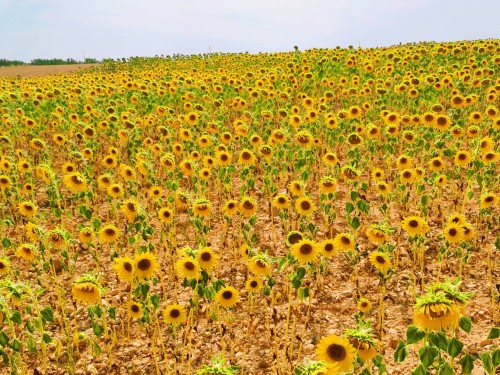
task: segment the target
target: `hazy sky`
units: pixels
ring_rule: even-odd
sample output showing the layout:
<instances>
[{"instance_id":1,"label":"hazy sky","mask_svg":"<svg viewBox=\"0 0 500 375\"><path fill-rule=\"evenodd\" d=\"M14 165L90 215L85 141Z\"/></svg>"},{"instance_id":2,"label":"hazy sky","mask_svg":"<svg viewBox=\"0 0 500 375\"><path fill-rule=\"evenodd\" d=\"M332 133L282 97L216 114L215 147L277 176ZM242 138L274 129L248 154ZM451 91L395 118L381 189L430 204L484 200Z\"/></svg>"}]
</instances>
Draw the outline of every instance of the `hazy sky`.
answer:
<instances>
[{"instance_id":1,"label":"hazy sky","mask_svg":"<svg viewBox=\"0 0 500 375\"><path fill-rule=\"evenodd\" d=\"M500 38L500 0L247 0L243 1L235 0L0 0L0 58L17 59L28 62L34 58L73 58L81 61L83 56L96 58L164 55L178 53L183 54L213 52L247 52L291 51L296 44L301 49L343 46L379 46L418 41L449 41L473 39Z\"/></svg>"}]
</instances>

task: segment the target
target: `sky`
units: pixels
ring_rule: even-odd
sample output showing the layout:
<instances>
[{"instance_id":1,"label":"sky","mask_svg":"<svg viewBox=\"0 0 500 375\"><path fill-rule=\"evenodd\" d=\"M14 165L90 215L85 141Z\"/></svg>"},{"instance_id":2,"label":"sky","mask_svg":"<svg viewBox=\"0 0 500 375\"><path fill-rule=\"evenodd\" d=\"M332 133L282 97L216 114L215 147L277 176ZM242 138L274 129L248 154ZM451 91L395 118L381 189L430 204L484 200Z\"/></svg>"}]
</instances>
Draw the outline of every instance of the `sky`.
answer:
<instances>
[{"instance_id":1,"label":"sky","mask_svg":"<svg viewBox=\"0 0 500 375\"><path fill-rule=\"evenodd\" d=\"M0 0L0 58L29 62L36 58L55 58L83 60L84 57L97 59L180 54L195 54L213 52L260 52L291 51L296 44L302 50L313 48L358 47L387 46L402 43L424 41L449 41L500 38L500 0L237 0Z\"/></svg>"}]
</instances>

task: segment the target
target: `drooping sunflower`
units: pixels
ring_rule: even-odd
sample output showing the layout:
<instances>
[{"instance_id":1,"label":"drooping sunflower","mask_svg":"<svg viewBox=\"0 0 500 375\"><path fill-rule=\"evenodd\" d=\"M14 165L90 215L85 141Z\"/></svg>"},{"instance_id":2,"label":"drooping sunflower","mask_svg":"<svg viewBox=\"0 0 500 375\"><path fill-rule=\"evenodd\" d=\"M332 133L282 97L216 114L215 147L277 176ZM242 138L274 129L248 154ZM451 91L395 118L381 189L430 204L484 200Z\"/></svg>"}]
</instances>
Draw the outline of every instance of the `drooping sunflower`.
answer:
<instances>
[{"instance_id":1,"label":"drooping sunflower","mask_svg":"<svg viewBox=\"0 0 500 375\"><path fill-rule=\"evenodd\" d=\"M208 199L204 198L198 198L193 204L192 208L195 215L201 217L207 217L210 215L211 209L211 203Z\"/></svg>"},{"instance_id":2,"label":"drooping sunflower","mask_svg":"<svg viewBox=\"0 0 500 375\"><path fill-rule=\"evenodd\" d=\"M63 182L68 189L73 193L77 193L82 192L86 190L87 186L85 179L81 173L77 172L72 172L74 173L70 173L63 176Z\"/></svg>"},{"instance_id":3,"label":"drooping sunflower","mask_svg":"<svg viewBox=\"0 0 500 375\"><path fill-rule=\"evenodd\" d=\"M105 190L112 184L113 180L111 175L107 174L101 174L97 179L98 187L101 189Z\"/></svg>"},{"instance_id":4,"label":"drooping sunflower","mask_svg":"<svg viewBox=\"0 0 500 375\"><path fill-rule=\"evenodd\" d=\"M459 308L451 301L447 299L444 292L439 292L435 293L431 290L428 294L416 297L416 303L414 307L414 324L421 329L427 331L431 330L434 331L447 330L453 327L458 327L460 312Z\"/></svg>"},{"instance_id":5,"label":"drooping sunflower","mask_svg":"<svg viewBox=\"0 0 500 375\"><path fill-rule=\"evenodd\" d=\"M127 313L131 318L138 319L142 318L143 314L143 309L141 304L135 301L131 300L129 301L128 301L126 305L126 309Z\"/></svg>"},{"instance_id":6,"label":"drooping sunflower","mask_svg":"<svg viewBox=\"0 0 500 375\"><path fill-rule=\"evenodd\" d=\"M366 231L366 234L369 240L372 244L377 246L381 245L387 241L389 237L387 233L379 227L375 225L371 225Z\"/></svg>"},{"instance_id":7,"label":"drooping sunflower","mask_svg":"<svg viewBox=\"0 0 500 375\"><path fill-rule=\"evenodd\" d=\"M32 217L36 215L37 211L36 205L32 202L28 201L23 201L25 202L21 202L18 206L18 210L21 215L27 217Z\"/></svg>"},{"instance_id":8,"label":"drooping sunflower","mask_svg":"<svg viewBox=\"0 0 500 375\"><path fill-rule=\"evenodd\" d=\"M191 279L195 279L199 278L201 269L199 264L197 260L186 256L178 260L175 264L175 269L178 276L182 278Z\"/></svg>"},{"instance_id":9,"label":"drooping sunflower","mask_svg":"<svg viewBox=\"0 0 500 375\"><path fill-rule=\"evenodd\" d=\"M292 246L297 243L304 239L304 236L301 232L297 231L292 231L288 233L286 237L286 242L287 246Z\"/></svg>"},{"instance_id":10,"label":"drooping sunflower","mask_svg":"<svg viewBox=\"0 0 500 375\"><path fill-rule=\"evenodd\" d=\"M270 263L265 255L260 254L255 256L248 260L247 265L250 271L256 275L262 276L266 276L270 274L271 270Z\"/></svg>"},{"instance_id":11,"label":"drooping sunflower","mask_svg":"<svg viewBox=\"0 0 500 375\"><path fill-rule=\"evenodd\" d=\"M29 262L35 259L37 254L37 252L36 248L34 244L26 243L19 245L18 247L15 254L20 258L24 259L25 261Z\"/></svg>"},{"instance_id":12,"label":"drooping sunflower","mask_svg":"<svg viewBox=\"0 0 500 375\"><path fill-rule=\"evenodd\" d=\"M335 153L331 152L326 152L322 159L324 163L324 164L332 166L336 165L338 163L338 159Z\"/></svg>"},{"instance_id":13,"label":"drooping sunflower","mask_svg":"<svg viewBox=\"0 0 500 375\"><path fill-rule=\"evenodd\" d=\"M244 217L248 218L250 217L255 213L257 209L257 205L255 200L251 197L243 197L240 202L239 204L239 208L241 212L242 212Z\"/></svg>"},{"instance_id":14,"label":"drooping sunflower","mask_svg":"<svg viewBox=\"0 0 500 375\"><path fill-rule=\"evenodd\" d=\"M78 302L85 304L93 305L98 303L101 299L101 287L96 278L91 275L86 274L80 277L73 282L72 291L72 295L74 299Z\"/></svg>"},{"instance_id":15,"label":"drooping sunflower","mask_svg":"<svg viewBox=\"0 0 500 375\"><path fill-rule=\"evenodd\" d=\"M297 199L295 203L295 208L297 212L301 215L306 216L310 216L314 213L315 209L315 207L314 203L312 199L306 196L302 196L298 198Z\"/></svg>"},{"instance_id":16,"label":"drooping sunflower","mask_svg":"<svg viewBox=\"0 0 500 375\"><path fill-rule=\"evenodd\" d=\"M101 242L106 244L115 242L118 238L120 234L120 232L118 228L111 224L108 224L100 229L98 236Z\"/></svg>"},{"instance_id":17,"label":"drooping sunflower","mask_svg":"<svg viewBox=\"0 0 500 375\"><path fill-rule=\"evenodd\" d=\"M335 178L331 176L325 176L320 180L320 184L319 191L323 193L328 194L336 192L337 188L337 182Z\"/></svg>"},{"instance_id":18,"label":"drooping sunflower","mask_svg":"<svg viewBox=\"0 0 500 375\"><path fill-rule=\"evenodd\" d=\"M334 244L336 251L349 251L354 249L355 248L356 242L352 236L348 233L338 233L334 238Z\"/></svg>"},{"instance_id":19,"label":"drooping sunflower","mask_svg":"<svg viewBox=\"0 0 500 375\"><path fill-rule=\"evenodd\" d=\"M345 332L345 336L349 341L352 346L357 350L357 354L364 362L368 362L372 360L377 354L377 342L373 336L372 329L369 323L361 323L359 327L355 329L350 329Z\"/></svg>"},{"instance_id":20,"label":"drooping sunflower","mask_svg":"<svg viewBox=\"0 0 500 375\"><path fill-rule=\"evenodd\" d=\"M251 277L246 281L245 286L246 290L250 293L257 293L262 289L263 285L261 278L257 277Z\"/></svg>"},{"instance_id":21,"label":"drooping sunflower","mask_svg":"<svg viewBox=\"0 0 500 375\"><path fill-rule=\"evenodd\" d=\"M354 368L353 363L356 356L356 349L350 344L349 340L335 335L330 335L321 339L316 348L316 355L318 359L330 363L338 365L338 372L349 372Z\"/></svg>"},{"instance_id":22,"label":"drooping sunflower","mask_svg":"<svg viewBox=\"0 0 500 375\"><path fill-rule=\"evenodd\" d=\"M235 306L239 299L239 291L234 288L230 286L225 286L227 287L222 287L219 291L216 296L216 300L220 306L227 308L231 308Z\"/></svg>"},{"instance_id":23,"label":"drooping sunflower","mask_svg":"<svg viewBox=\"0 0 500 375\"><path fill-rule=\"evenodd\" d=\"M423 218L416 216L410 216L406 218L405 218L403 222L402 223L402 228L411 236L424 235L428 232L429 228L428 224L426 222Z\"/></svg>"},{"instance_id":24,"label":"drooping sunflower","mask_svg":"<svg viewBox=\"0 0 500 375\"><path fill-rule=\"evenodd\" d=\"M463 241L467 241L472 239L475 237L476 233L474 227L469 223L462 223L461 226L463 230Z\"/></svg>"},{"instance_id":25,"label":"drooping sunflower","mask_svg":"<svg viewBox=\"0 0 500 375\"><path fill-rule=\"evenodd\" d=\"M388 254L385 253L380 251L373 251L369 256L370 263L380 272L384 274L386 274L388 270L392 267L392 264Z\"/></svg>"},{"instance_id":26,"label":"drooping sunflower","mask_svg":"<svg viewBox=\"0 0 500 375\"><path fill-rule=\"evenodd\" d=\"M150 252L146 252L141 254L136 254L134 258L134 272L136 276L140 279L149 279L155 276L160 267L160 265L157 259L156 255Z\"/></svg>"},{"instance_id":27,"label":"drooping sunflower","mask_svg":"<svg viewBox=\"0 0 500 375\"><path fill-rule=\"evenodd\" d=\"M63 234L63 232L58 229L54 229L47 233L50 244L56 248L60 248L64 246L66 244L66 240Z\"/></svg>"},{"instance_id":28,"label":"drooping sunflower","mask_svg":"<svg viewBox=\"0 0 500 375\"><path fill-rule=\"evenodd\" d=\"M443 230L443 235L446 240L450 243L457 243L461 242L464 238L464 230L462 225L460 224L450 223L446 225L446 226Z\"/></svg>"},{"instance_id":29,"label":"drooping sunflower","mask_svg":"<svg viewBox=\"0 0 500 375\"><path fill-rule=\"evenodd\" d=\"M115 271L119 280L123 282L129 282L133 279L134 275L134 270L135 266L133 258L128 257L118 257L114 259L113 268Z\"/></svg>"},{"instance_id":30,"label":"drooping sunflower","mask_svg":"<svg viewBox=\"0 0 500 375\"><path fill-rule=\"evenodd\" d=\"M139 214L139 209L140 209L139 205L136 201L132 199L128 199L122 203L121 208L120 208L122 212L127 219L129 223L133 223Z\"/></svg>"},{"instance_id":31,"label":"drooping sunflower","mask_svg":"<svg viewBox=\"0 0 500 375\"><path fill-rule=\"evenodd\" d=\"M215 253L211 247L202 247L204 248L199 249L196 254L198 262L198 263L203 270L207 271L211 271L217 265L219 260L219 256Z\"/></svg>"},{"instance_id":32,"label":"drooping sunflower","mask_svg":"<svg viewBox=\"0 0 500 375\"><path fill-rule=\"evenodd\" d=\"M173 305L167 305L163 313L164 319L165 319L165 323L174 325L183 324L187 320L187 316L185 311L183 307L181 305L175 304L171 304Z\"/></svg>"},{"instance_id":33,"label":"drooping sunflower","mask_svg":"<svg viewBox=\"0 0 500 375\"><path fill-rule=\"evenodd\" d=\"M79 238L80 242L88 244L88 243L92 242L94 236L94 232L92 228L87 227L83 227L79 232Z\"/></svg>"},{"instance_id":34,"label":"drooping sunflower","mask_svg":"<svg viewBox=\"0 0 500 375\"><path fill-rule=\"evenodd\" d=\"M318 255L318 244L315 242L307 239L303 239L298 242L292 245L291 253L294 257L299 263L304 264L315 261Z\"/></svg>"}]
</instances>

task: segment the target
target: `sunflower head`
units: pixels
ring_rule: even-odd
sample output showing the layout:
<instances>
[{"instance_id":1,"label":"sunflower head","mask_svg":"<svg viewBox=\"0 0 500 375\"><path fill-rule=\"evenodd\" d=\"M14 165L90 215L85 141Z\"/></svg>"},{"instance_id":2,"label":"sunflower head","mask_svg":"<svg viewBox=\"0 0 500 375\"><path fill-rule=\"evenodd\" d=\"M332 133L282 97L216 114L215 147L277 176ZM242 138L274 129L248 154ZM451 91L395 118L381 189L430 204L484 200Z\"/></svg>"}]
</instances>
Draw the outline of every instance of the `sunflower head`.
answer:
<instances>
[{"instance_id":1,"label":"sunflower head","mask_svg":"<svg viewBox=\"0 0 500 375\"><path fill-rule=\"evenodd\" d=\"M234 307L238 301L239 299L239 292L234 288L230 286L226 286L226 287L221 288L217 294L216 299L220 306L228 308Z\"/></svg>"},{"instance_id":2,"label":"sunflower head","mask_svg":"<svg viewBox=\"0 0 500 375\"><path fill-rule=\"evenodd\" d=\"M85 304L90 304L92 305L97 303L101 300L101 296L102 288L98 280L95 276L89 274L85 274L77 279L73 282L72 291L73 298L78 302Z\"/></svg>"},{"instance_id":3,"label":"sunflower head","mask_svg":"<svg viewBox=\"0 0 500 375\"><path fill-rule=\"evenodd\" d=\"M167 305L163 313L164 318L166 323L168 324L177 325L184 323L187 319L186 313L184 309L181 305L175 304L171 305Z\"/></svg>"},{"instance_id":4,"label":"sunflower head","mask_svg":"<svg viewBox=\"0 0 500 375\"><path fill-rule=\"evenodd\" d=\"M347 372L353 370L353 361L355 360L356 350L349 341L350 340L334 335L330 335L321 339L316 348L316 355L318 359L327 363L337 365L339 372Z\"/></svg>"}]
</instances>

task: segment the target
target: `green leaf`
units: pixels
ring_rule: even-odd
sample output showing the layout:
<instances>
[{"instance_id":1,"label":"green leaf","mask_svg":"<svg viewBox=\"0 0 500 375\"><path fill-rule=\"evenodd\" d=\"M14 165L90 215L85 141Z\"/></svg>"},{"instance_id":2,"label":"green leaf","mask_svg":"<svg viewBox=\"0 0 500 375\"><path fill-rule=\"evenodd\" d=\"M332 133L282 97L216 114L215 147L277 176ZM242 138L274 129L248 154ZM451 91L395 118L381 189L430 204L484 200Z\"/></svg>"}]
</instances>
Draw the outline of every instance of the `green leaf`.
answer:
<instances>
[{"instance_id":1,"label":"green leaf","mask_svg":"<svg viewBox=\"0 0 500 375\"><path fill-rule=\"evenodd\" d=\"M0 331L0 345L3 347L5 347L9 341L9 339L7 335L4 331Z\"/></svg>"},{"instance_id":2,"label":"green leaf","mask_svg":"<svg viewBox=\"0 0 500 375\"><path fill-rule=\"evenodd\" d=\"M419 350L419 355L420 361L425 367L429 367L433 364L434 360L439 353L439 349L435 347L429 346L426 345Z\"/></svg>"},{"instance_id":3,"label":"green leaf","mask_svg":"<svg viewBox=\"0 0 500 375\"><path fill-rule=\"evenodd\" d=\"M396 363L403 362L406 358L408 356L408 352L406 343L404 341L400 340L398 341L398 345L394 353L394 360Z\"/></svg>"},{"instance_id":4,"label":"green leaf","mask_svg":"<svg viewBox=\"0 0 500 375\"><path fill-rule=\"evenodd\" d=\"M54 315L53 311L51 307L47 307L43 309L40 312L42 319L46 322L55 322Z\"/></svg>"},{"instance_id":5,"label":"green leaf","mask_svg":"<svg viewBox=\"0 0 500 375\"><path fill-rule=\"evenodd\" d=\"M94 334L98 337L100 337L104 331L104 328L96 322L93 322L93 330Z\"/></svg>"},{"instance_id":6,"label":"green leaf","mask_svg":"<svg viewBox=\"0 0 500 375\"><path fill-rule=\"evenodd\" d=\"M20 351L22 347L22 343L19 339L15 338L10 341L9 345L14 351L18 352Z\"/></svg>"},{"instance_id":7,"label":"green leaf","mask_svg":"<svg viewBox=\"0 0 500 375\"><path fill-rule=\"evenodd\" d=\"M296 277L301 280L305 275L306 273L306 269L303 267L299 267L296 272Z\"/></svg>"},{"instance_id":8,"label":"green leaf","mask_svg":"<svg viewBox=\"0 0 500 375\"><path fill-rule=\"evenodd\" d=\"M474 357L467 353L458 361L462 368L462 371L464 375L470 375L474 366Z\"/></svg>"},{"instance_id":9,"label":"green leaf","mask_svg":"<svg viewBox=\"0 0 500 375\"><path fill-rule=\"evenodd\" d=\"M497 326L493 327L492 327L488 335L487 339L496 339L500 337L500 327L495 327Z\"/></svg>"},{"instance_id":10,"label":"green leaf","mask_svg":"<svg viewBox=\"0 0 500 375\"><path fill-rule=\"evenodd\" d=\"M464 331L468 333L470 332L472 326L472 322L470 317L462 316L459 321L459 327Z\"/></svg>"},{"instance_id":11,"label":"green leaf","mask_svg":"<svg viewBox=\"0 0 500 375\"><path fill-rule=\"evenodd\" d=\"M431 332L429 335L429 341L431 344L444 351L446 351L448 346L448 342L445 333L441 331L442 332Z\"/></svg>"},{"instance_id":12,"label":"green leaf","mask_svg":"<svg viewBox=\"0 0 500 375\"><path fill-rule=\"evenodd\" d=\"M35 354L38 352L35 341L33 339L32 335L29 335L28 339L27 340L27 347L29 352L33 354Z\"/></svg>"},{"instance_id":13,"label":"green leaf","mask_svg":"<svg viewBox=\"0 0 500 375\"><path fill-rule=\"evenodd\" d=\"M49 334L44 332L42 336L42 339L44 343L48 343L47 344L52 342L53 341L50 335Z\"/></svg>"},{"instance_id":14,"label":"green leaf","mask_svg":"<svg viewBox=\"0 0 500 375\"><path fill-rule=\"evenodd\" d=\"M13 322L17 324L21 324L22 323L22 319L21 314L19 311L14 311L9 319Z\"/></svg>"},{"instance_id":15,"label":"green leaf","mask_svg":"<svg viewBox=\"0 0 500 375\"><path fill-rule=\"evenodd\" d=\"M438 371L438 375L454 375L455 373L452 367L446 362L440 366L440 367Z\"/></svg>"},{"instance_id":16,"label":"green leaf","mask_svg":"<svg viewBox=\"0 0 500 375\"><path fill-rule=\"evenodd\" d=\"M429 373L425 367L421 364L419 364L412 372L411 374L414 375L428 375Z\"/></svg>"},{"instance_id":17,"label":"green leaf","mask_svg":"<svg viewBox=\"0 0 500 375\"><path fill-rule=\"evenodd\" d=\"M500 366L500 349L496 349L492 351L492 363L495 368L499 366Z\"/></svg>"},{"instance_id":18,"label":"green leaf","mask_svg":"<svg viewBox=\"0 0 500 375\"><path fill-rule=\"evenodd\" d=\"M453 337L449 342L448 344L447 353L451 355L453 358L460 354L463 348L464 344L461 342L455 337Z\"/></svg>"},{"instance_id":19,"label":"green leaf","mask_svg":"<svg viewBox=\"0 0 500 375\"><path fill-rule=\"evenodd\" d=\"M420 341L421 340L425 337L425 331L420 330L415 326L413 325L409 325L407 329L406 335L407 339L407 344L413 344Z\"/></svg>"},{"instance_id":20,"label":"green leaf","mask_svg":"<svg viewBox=\"0 0 500 375\"><path fill-rule=\"evenodd\" d=\"M490 352L487 352L480 354L480 357L484 368L488 374L491 374L493 371L493 364L492 357Z\"/></svg>"},{"instance_id":21,"label":"green leaf","mask_svg":"<svg viewBox=\"0 0 500 375\"><path fill-rule=\"evenodd\" d=\"M5 237L2 241L2 243L3 247L7 248L11 246L11 242L9 238Z\"/></svg>"}]
</instances>

